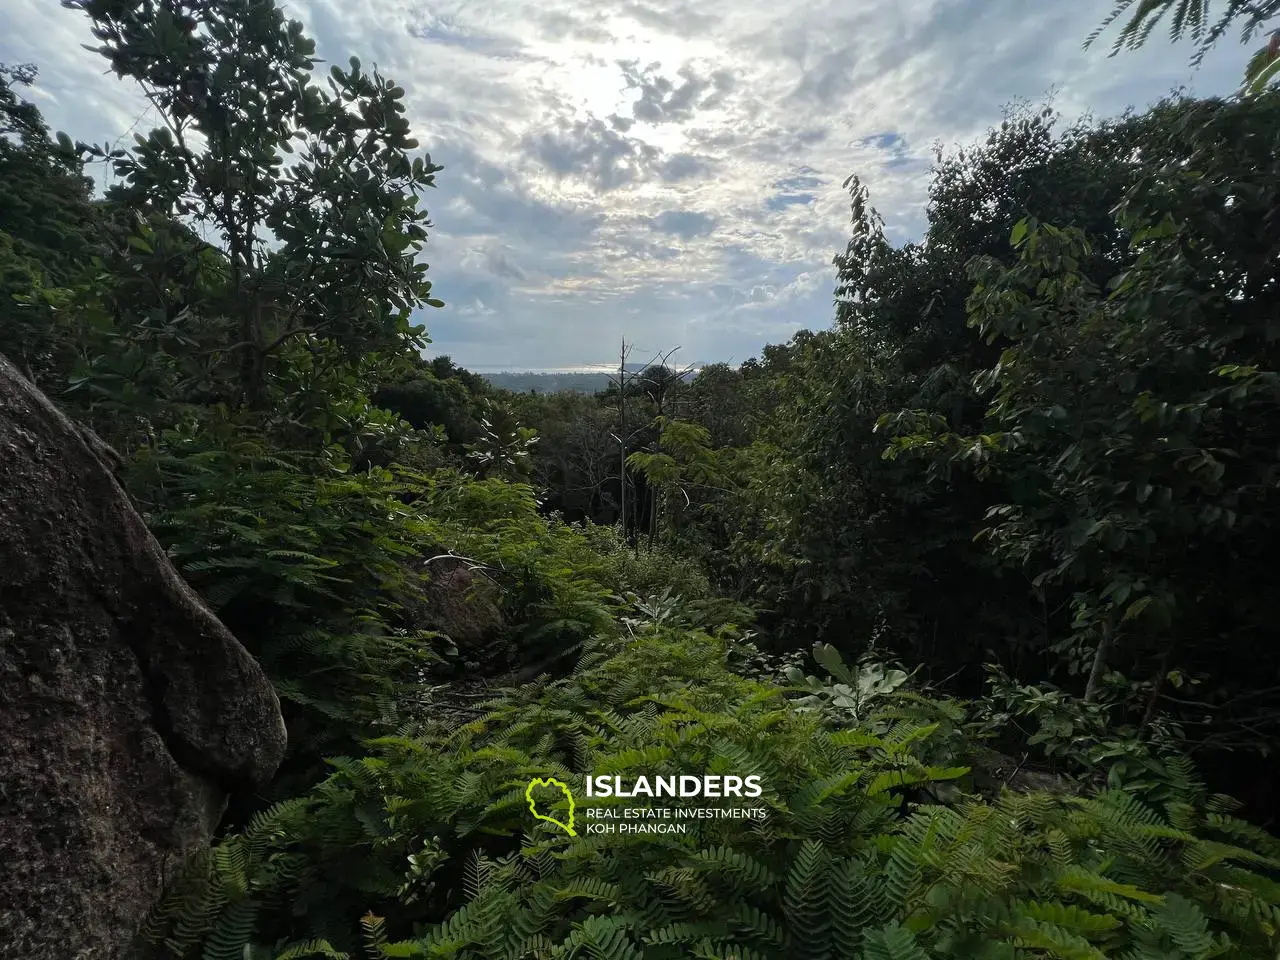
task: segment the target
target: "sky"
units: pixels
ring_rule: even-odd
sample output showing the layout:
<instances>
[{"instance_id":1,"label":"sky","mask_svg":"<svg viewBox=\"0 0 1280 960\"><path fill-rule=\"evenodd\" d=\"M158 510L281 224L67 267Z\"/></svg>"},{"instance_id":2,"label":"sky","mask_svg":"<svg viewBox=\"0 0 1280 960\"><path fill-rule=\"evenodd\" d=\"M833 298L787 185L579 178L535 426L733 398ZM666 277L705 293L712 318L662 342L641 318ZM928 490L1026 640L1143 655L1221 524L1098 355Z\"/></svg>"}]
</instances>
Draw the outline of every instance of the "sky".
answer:
<instances>
[{"instance_id":1,"label":"sky","mask_svg":"<svg viewBox=\"0 0 1280 960\"><path fill-rule=\"evenodd\" d=\"M1108 58L1108 38L1087 52L1081 42L1112 8L1114 0L622 0L292 0L282 6L316 40L318 57L342 64L353 54L403 86L414 135L442 171L426 199L434 227L424 255L442 309L424 309L431 350L476 371L580 369L615 361L622 338L634 344L636 361L678 347L680 363L740 362L801 329L822 329L832 322L833 258L848 238L849 204L843 181L855 172L867 185L892 241L906 242L922 235L934 145L948 149L978 140L1014 99L1051 100L1065 117L1108 116L1151 103L1179 86L1196 95L1226 94L1237 88L1249 50L1228 39L1194 70L1189 44L1171 46L1156 35L1145 49ZM0 63L35 62L41 73L29 96L54 129L97 144L151 128L157 119L134 86L108 73L105 60L81 46L92 41L84 16L48 0L5 0L0 6Z\"/></svg>"}]
</instances>

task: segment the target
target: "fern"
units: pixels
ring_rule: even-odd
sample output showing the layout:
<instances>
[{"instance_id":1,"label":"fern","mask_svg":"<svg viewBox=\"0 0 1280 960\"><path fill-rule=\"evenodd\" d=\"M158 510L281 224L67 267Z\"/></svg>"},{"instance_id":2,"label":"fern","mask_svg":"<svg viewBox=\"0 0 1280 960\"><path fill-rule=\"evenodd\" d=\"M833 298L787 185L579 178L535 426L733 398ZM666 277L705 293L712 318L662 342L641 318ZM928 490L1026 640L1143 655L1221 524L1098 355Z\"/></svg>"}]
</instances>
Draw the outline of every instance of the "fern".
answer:
<instances>
[{"instance_id":1,"label":"fern","mask_svg":"<svg viewBox=\"0 0 1280 960\"><path fill-rule=\"evenodd\" d=\"M266 810L223 843L180 897L158 912L156 922L184 958L268 942L302 950L323 940L336 952L370 955L369 929L342 930L370 908L388 919L375 946L381 956L682 958L735 956L774 960L810 957L1116 957L1236 955L1270 960L1279 944L1280 886L1273 876L1273 839L1214 811L1186 770L1174 778L1190 792L1158 809L1119 792L1082 797L1006 792L993 801L972 797L929 803L902 789L961 772L968 763L936 761L941 728L922 705L900 721L881 715L870 728L834 729L773 696L768 687L729 673L710 636L671 629L609 646L570 677L493 695L483 718L449 730L426 726L413 736L371 737L359 753L329 761L330 777L302 799ZM523 793L530 778L549 775L580 784L574 758L590 753L596 771L651 775L666 770L761 771L767 820L689 820L687 834L582 833L575 838L533 827ZM394 944L384 933L393 926L413 938ZM637 805L595 798L601 807ZM305 916L293 916L293 903L307 904ZM697 655L671 649L697 643Z\"/></svg>"},{"instance_id":2,"label":"fern","mask_svg":"<svg viewBox=\"0 0 1280 960\"><path fill-rule=\"evenodd\" d=\"M294 945L279 953L275 954L274 960L306 960L310 958L321 957L327 960L350 960L349 955L332 947L326 940L308 940Z\"/></svg>"},{"instance_id":3,"label":"fern","mask_svg":"<svg viewBox=\"0 0 1280 960\"><path fill-rule=\"evenodd\" d=\"M578 955L588 957L592 960L642 960L643 955L633 942L624 921L618 918L591 917L574 927L564 944Z\"/></svg>"},{"instance_id":4,"label":"fern","mask_svg":"<svg viewBox=\"0 0 1280 960\"><path fill-rule=\"evenodd\" d=\"M899 924L894 923L866 933L861 957L865 960L929 960L928 954L921 948L912 932Z\"/></svg>"}]
</instances>

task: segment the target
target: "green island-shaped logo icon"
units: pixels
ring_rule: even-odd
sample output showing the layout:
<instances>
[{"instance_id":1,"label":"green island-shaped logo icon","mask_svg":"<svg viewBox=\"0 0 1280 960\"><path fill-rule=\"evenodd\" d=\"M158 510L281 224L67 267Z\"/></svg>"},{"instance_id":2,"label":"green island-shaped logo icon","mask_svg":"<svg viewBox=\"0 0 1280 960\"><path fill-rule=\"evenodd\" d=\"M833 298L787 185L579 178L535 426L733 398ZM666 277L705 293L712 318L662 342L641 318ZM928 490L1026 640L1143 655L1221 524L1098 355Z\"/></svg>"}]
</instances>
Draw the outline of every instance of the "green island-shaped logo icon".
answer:
<instances>
[{"instance_id":1,"label":"green island-shaped logo icon","mask_svg":"<svg viewBox=\"0 0 1280 960\"><path fill-rule=\"evenodd\" d=\"M525 792L525 796L531 811L535 819L548 822L566 831L569 836L576 837L576 833L573 826L574 818L575 802L571 791L567 785L554 778L537 778L529 782ZM567 824L555 818L539 813L533 794L534 787L551 787L558 788L564 795L568 802L568 820Z\"/></svg>"}]
</instances>

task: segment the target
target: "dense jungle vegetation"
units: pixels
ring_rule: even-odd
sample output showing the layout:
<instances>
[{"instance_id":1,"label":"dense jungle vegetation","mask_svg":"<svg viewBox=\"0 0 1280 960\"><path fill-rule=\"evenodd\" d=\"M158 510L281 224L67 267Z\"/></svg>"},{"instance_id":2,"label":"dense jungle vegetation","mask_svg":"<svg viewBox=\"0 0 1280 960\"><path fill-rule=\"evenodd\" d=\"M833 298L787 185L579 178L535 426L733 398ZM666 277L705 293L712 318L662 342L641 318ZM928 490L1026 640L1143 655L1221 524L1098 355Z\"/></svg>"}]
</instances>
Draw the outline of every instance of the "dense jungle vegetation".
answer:
<instances>
[{"instance_id":1,"label":"dense jungle vegetation","mask_svg":"<svg viewBox=\"0 0 1280 960\"><path fill-rule=\"evenodd\" d=\"M851 240L835 258L835 321L734 368L633 367L599 395L506 393L428 349L422 311L440 307L420 254L431 226L423 198L441 171L411 138L400 86L356 60L314 77L314 44L268 0L192 3L78 0L114 72L142 85L163 123L122 150L54 136L24 94L33 66L0 70L0 351L116 452L119 474L176 566L272 676L289 725L290 756L267 791L232 803L219 840L158 906L138 949L173 958L280 960L297 957L614 958L1275 958L1280 947L1280 841L1274 838L1280 710L1280 603L1272 563L1280 527L1280 114L1274 53L1255 56L1246 89L1226 99L1169 99L1141 113L1065 126L1051 109L1017 108L982 141L937 156L925 237L901 247L887 242L867 189L851 177ZM523 789L533 776L758 774L765 821L698 821L686 835L566 835L530 818ZM1137 3L1120 42L1139 44L1162 11L1180 32L1217 39L1203 3ZM463 571L476 615L439 613L442 557ZM87 170L108 163L115 185L96 197ZM1229 4L1229 20L1248 24L1265 5Z\"/></svg>"}]
</instances>

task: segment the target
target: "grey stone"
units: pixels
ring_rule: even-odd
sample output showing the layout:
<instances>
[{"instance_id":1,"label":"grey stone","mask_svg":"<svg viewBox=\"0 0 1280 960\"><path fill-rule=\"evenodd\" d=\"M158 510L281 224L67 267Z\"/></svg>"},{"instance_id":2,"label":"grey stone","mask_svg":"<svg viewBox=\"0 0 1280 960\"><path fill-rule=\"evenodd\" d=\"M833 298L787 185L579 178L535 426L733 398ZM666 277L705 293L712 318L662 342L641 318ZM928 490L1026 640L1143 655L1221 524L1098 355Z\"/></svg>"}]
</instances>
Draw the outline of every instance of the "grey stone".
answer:
<instances>
[{"instance_id":1,"label":"grey stone","mask_svg":"<svg viewBox=\"0 0 1280 960\"><path fill-rule=\"evenodd\" d=\"M0 745L0 956L39 960L114 960L127 950L150 907L190 854L207 845L230 793L268 781L285 753L285 730L276 696L258 664L181 579L104 461L112 452L62 413L0 356Z\"/></svg>"}]
</instances>

